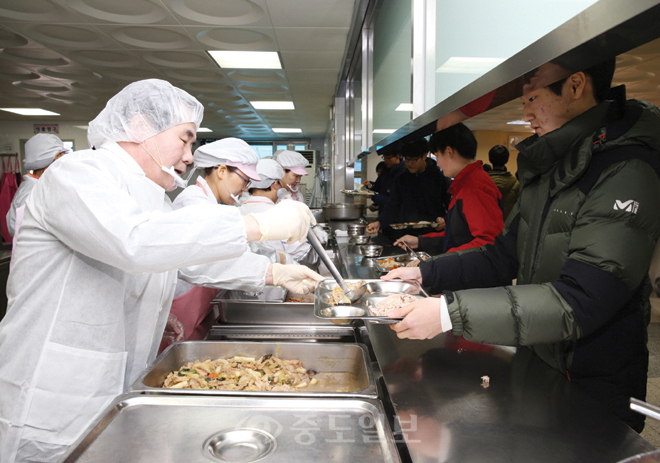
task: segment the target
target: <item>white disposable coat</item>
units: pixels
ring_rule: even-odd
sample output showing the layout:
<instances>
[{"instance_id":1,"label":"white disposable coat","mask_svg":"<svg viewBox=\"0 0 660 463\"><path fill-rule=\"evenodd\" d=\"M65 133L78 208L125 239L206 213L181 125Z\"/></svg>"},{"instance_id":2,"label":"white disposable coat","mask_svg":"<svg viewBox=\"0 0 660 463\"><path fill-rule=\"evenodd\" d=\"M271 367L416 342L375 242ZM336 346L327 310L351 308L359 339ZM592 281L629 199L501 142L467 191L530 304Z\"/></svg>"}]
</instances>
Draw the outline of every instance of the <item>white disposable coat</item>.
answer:
<instances>
[{"instance_id":1,"label":"white disposable coat","mask_svg":"<svg viewBox=\"0 0 660 463\"><path fill-rule=\"evenodd\" d=\"M265 281L268 265L272 263L270 258L250 252L246 252L239 257L179 269L179 278L193 285L219 288L231 290L235 289L258 292L262 291L265 285ZM195 185L189 186L176 197L173 204L174 209L179 209L187 206L203 204L219 205L211 189L203 177L198 177ZM181 289L187 285L178 285L177 294L183 293ZM239 209L234 206L224 206L228 208Z\"/></svg>"},{"instance_id":2,"label":"white disposable coat","mask_svg":"<svg viewBox=\"0 0 660 463\"><path fill-rule=\"evenodd\" d=\"M155 358L167 318L176 282L176 269L240 255L247 250L247 238L243 220L237 208L212 205L197 205L173 211L163 189L147 178L137 162L115 143L106 143L101 148L73 153L49 167L29 196L14 255L14 266L8 279L8 310L0 326L0 462L9 463L17 461L54 462L119 393L123 392Z\"/></svg>"},{"instance_id":3,"label":"white disposable coat","mask_svg":"<svg viewBox=\"0 0 660 463\"><path fill-rule=\"evenodd\" d=\"M267 241L263 242L273 247L279 252L285 253L289 255L297 262L299 262L306 259L312 248L308 241L289 244L284 241L277 241ZM256 196L250 195L240 208L241 214L246 215L253 213L258 213L266 211L275 205L269 198L261 196Z\"/></svg>"},{"instance_id":4,"label":"white disposable coat","mask_svg":"<svg viewBox=\"0 0 660 463\"><path fill-rule=\"evenodd\" d=\"M13 238L15 230L16 209L24 204L31 191L36 185L39 179L29 174L22 177L22 181L12 200L11 205L6 217L7 227L9 233Z\"/></svg>"}]
</instances>

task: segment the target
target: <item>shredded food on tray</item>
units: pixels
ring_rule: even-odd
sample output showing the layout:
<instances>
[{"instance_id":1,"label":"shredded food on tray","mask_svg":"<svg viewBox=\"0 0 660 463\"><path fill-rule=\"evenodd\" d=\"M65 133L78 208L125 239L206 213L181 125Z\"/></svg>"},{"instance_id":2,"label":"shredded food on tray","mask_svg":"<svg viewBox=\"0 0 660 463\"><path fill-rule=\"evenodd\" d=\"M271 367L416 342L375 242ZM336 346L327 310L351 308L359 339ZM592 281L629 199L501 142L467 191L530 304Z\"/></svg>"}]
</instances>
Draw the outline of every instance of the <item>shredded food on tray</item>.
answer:
<instances>
[{"instance_id":1,"label":"shredded food on tray","mask_svg":"<svg viewBox=\"0 0 660 463\"><path fill-rule=\"evenodd\" d=\"M351 302L344 294L342 290L338 285L331 291L330 296L329 305L334 306L343 303L350 304ZM363 280L360 280L356 282L346 282L347 285L350 291L353 291L367 283Z\"/></svg>"},{"instance_id":2,"label":"shredded food on tray","mask_svg":"<svg viewBox=\"0 0 660 463\"><path fill-rule=\"evenodd\" d=\"M368 303L368 308L373 316L387 316L388 312L397 309L417 300L417 299L414 295L406 294L394 294L385 298L374 306L372 303Z\"/></svg>"},{"instance_id":3,"label":"shredded food on tray","mask_svg":"<svg viewBox=\"0 0 660 463\"><path fill-rule=\"evenodd\" d=\"M377 260L378 267L383 270L391 271L392 270L400 267L404 265L403 264L399 262L397 262L394 258L390 257L391 258L381 259Z\"/></svg>"},{"instance_id":4,"label":"shredded food on tray","mask_svg":"<svg viewBox=\"0 0 660 463\"><path fill-rule=\"evenodd\" d=\"M228 359L204 360L191 362L176 371L169 373L163 384L163 388L196 389L260 391L298 391L310 385L315 385L319 381L313 377L317 372L305 369L300 360L283 360L271 354L267 354L258 359L247 357L235 356Z\"/></svg>"},{"instance_id":5,"label":"shredded food on tray","mask_svg":"<svg viewBox=\"0 0 660 463\"><path fill-rule=\"evenodd\" d=\"M285 302L300 303L313 303L315 299L315 297L313 293L309 293L311 294L304 295L294 294L290 294L287 298Z\"/></svg>"}]
</instances>

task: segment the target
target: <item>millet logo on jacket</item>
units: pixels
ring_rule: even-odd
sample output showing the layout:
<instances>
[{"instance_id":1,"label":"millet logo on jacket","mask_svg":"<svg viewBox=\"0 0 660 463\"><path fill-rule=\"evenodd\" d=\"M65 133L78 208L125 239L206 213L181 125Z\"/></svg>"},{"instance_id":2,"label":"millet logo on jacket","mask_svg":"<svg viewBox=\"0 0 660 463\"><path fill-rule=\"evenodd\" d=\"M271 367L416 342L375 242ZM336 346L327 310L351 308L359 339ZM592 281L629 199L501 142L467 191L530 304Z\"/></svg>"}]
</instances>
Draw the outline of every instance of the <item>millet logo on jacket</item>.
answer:
<instances>
[{"instance_id":1,"label":"millet logo on jacket","mask_svg":"<svg viewBox=\"0 0 660 463\"><path fill-rule=\"evenodd\" d=\"M637 214L639 204L637 201L631 200L625 201L615 200L613 210L621 210Z\"/></svg>"}]
</instances>

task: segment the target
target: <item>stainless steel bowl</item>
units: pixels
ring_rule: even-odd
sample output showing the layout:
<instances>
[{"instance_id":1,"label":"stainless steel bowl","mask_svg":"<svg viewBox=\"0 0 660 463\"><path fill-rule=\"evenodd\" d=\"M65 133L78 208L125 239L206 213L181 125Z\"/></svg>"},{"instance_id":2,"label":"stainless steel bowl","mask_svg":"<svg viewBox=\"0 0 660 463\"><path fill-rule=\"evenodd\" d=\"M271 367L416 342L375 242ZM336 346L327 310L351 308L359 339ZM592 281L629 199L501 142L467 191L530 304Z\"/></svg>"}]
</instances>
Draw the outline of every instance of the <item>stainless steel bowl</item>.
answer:
<instances>
[{"instance_id":1,"label":"stainless steel bowl","mask_svg":"<svg viewBox=\"0 0 660 463\"><path fill-rule=\"evenodd\" d=\"M383 247L382 245L378 245L370 244L371 245L366 245L360 246L360 251L363 256L370 257L380 257L383 251Z\"/></svg>"},{"instance_id":2,"label":"stainless steel bowl","mask_svg":"<svg viewBox=\"0 0 660 463\"><path fill-rule=\"evenodd\" d=\"M358 223L351 223L347 225L348 236L352 236L359 235L364 235L366 231L366 225Z\"/></svg>"},{"instance_id":3,"label":"stainless steel bowl","mask_svg":"<svg viewBox=\"0 0 660 463\"><path fill-rule=\"evenodd\" d=\"M354 244L365 245L370 241L370 235L366 234L364 235L352 235L350 239L350 242Z\"/></svg>"}]
</instances>

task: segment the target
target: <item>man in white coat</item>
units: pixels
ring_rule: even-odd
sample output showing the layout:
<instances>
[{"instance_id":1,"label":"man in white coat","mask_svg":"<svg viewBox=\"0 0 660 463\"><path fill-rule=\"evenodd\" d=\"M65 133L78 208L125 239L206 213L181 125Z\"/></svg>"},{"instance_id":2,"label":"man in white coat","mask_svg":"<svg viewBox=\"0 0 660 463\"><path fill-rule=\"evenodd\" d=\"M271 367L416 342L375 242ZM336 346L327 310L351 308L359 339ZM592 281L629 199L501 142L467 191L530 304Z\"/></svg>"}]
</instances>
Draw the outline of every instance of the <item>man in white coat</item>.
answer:
<instances>
[{"instance_id":1,"label":"man in white coat","mask_svg":"<svg viewBox=\"0 0 660 463\"><path fill-rule=\"evenodd\" d=\"M154 359L164 329L175 287L178 268L239 256L247 250L247 241L280 239L303 240L314 218L304 206L290 200L264 213L242 217L238 209L214 204L196 205L173 211L165 192L185 183L179 176L192 161L191 147L202 119L203 107L194 97L162 80L147 80L130 84L108 102L105 109L89 124L88 139L97 150L85 150L68 155L50 167L29 196L7 287L9 307L0 327L0 462L55 462L115 398L129 387ZM267 285L288 278L287 275L266 275ZM306 281L307 290L313 290L316 281Z\"/></svg>"}]
</instances>

